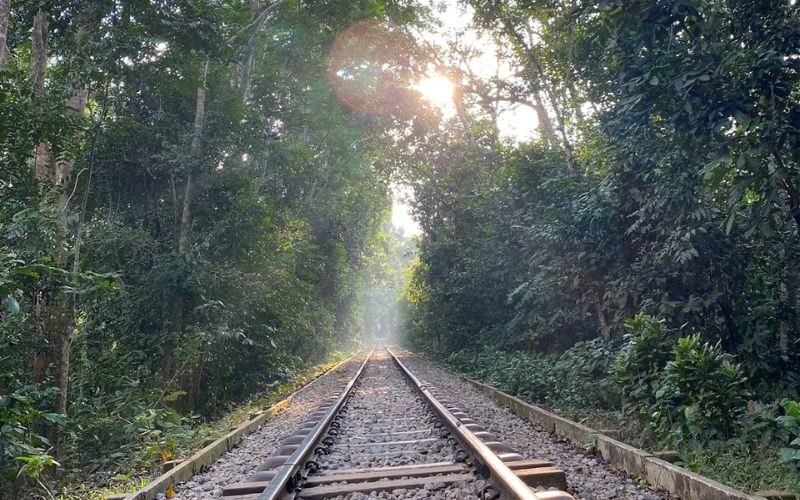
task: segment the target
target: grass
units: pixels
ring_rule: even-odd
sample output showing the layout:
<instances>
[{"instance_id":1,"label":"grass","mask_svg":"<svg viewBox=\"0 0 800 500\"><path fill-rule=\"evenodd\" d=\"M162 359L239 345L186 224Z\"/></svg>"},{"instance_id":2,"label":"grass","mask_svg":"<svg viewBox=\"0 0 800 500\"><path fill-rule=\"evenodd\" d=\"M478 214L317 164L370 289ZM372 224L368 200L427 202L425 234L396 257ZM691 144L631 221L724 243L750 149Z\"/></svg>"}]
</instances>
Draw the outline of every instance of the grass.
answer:
<instances>
[{"instance_id":1,"label":"grass","mask_svg":"<svg viewBox=\"0 0 800 500\"><path fill-rule=\"evenodd\" d=\"M773 489L784 490L800 494L800 472L786 464L779 463L777 458L779 446L772 444L761 446L753 446L738 439L733 439L704 446L697 445L688 447L680 451L684 467L697 473L711 478L737 489L748 492Z\"/></svg>"},{"instance_id":2,"label":"grass","mask_svg":"<svg viewBox=\"0 0 800 500\"><path fill-rule=\"evenodd\" d=\"M211 422L199 423L187 433L181 433L175 436L175 452L167 459L180 459L187 458L202 448L204 442L220 437L247 419L250 414L264 409L278 402L324 373L340 362L348 358L353 353L335 352L330 354L325 362L306 369L285 383L272 387L268 393L247 401L233 408L220 418ZM161 462L145 459L149 454L148 450L141 449L139 455L109 473L98 474L86 481L69 484L53 497L62 500L104 500L113 494L134 492L146 486L150 481L161 473Z\"/></svg>"}]
</instances>

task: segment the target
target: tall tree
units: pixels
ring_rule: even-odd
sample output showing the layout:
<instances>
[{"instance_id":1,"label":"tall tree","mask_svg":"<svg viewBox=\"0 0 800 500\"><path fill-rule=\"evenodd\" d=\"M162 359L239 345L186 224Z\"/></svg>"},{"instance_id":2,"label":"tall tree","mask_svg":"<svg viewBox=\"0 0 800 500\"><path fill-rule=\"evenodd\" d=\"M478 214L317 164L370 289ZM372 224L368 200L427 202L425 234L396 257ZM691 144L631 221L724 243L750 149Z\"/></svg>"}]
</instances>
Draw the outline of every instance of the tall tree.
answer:
<instances>
[{"instance_id":1,"label":"tall tree","mask_svg":"<svg viewBox=\"0 0 800 500\"><path fill-rule=\"evenodd\" d=\"M11 2L10 0L0 0L0 71L2 71L5 65L5 62L10 53L7 44L7 37L9 20L10 16Z\"/></svg>"}]
</instances>

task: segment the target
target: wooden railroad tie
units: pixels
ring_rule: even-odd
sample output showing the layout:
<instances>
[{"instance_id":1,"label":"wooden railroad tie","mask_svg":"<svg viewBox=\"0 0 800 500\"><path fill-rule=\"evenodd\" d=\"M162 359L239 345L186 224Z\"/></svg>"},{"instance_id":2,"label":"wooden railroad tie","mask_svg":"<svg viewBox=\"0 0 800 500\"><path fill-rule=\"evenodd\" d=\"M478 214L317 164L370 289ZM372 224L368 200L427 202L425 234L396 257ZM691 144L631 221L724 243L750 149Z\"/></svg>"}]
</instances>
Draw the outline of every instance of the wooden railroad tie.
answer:
<instances>
[{"instance_id":1,"label":"wooden railroad tie","mask_svg":"<svg viewBox=\"0 0 800 500\"><path fill-rule=\"evenodd\" d=\"M301 491L298 498L317 498L340 495L358 492L387 491L404 488L419 488L431 482L450 484L458 481L474 479L473 475L467 473L467 468L463 463L441 463L367 469L354 469L318 474L309 477L305 483L306 488ZM566 477L564 471L552 466L551 462L543 460L519 460L505 463L509 468L529 486L536 487L566 489ZM243 500L264 490L269 483L269 477L264 480L243 482L228 486L223 491L223 495L234 500Z\"/></svg>"}]
</instances>

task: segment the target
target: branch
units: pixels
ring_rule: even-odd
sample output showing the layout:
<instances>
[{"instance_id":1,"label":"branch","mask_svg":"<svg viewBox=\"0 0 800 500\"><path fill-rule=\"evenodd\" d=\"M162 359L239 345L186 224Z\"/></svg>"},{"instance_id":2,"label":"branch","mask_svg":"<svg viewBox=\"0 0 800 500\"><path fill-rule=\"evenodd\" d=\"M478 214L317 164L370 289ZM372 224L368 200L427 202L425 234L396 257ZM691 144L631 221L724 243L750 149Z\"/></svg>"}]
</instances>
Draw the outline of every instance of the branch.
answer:
<instances>
[{"instance_id":1,"label":"branch","mask_svg":"<svg viewBox=\"0 0 800 500\"><path fill-rule=\"evenodd\" d=\"M274 0L271 4L264 8L264 10L249 23L241 29L239 33L231 37L227 41L229 44L235 41L240 36L253 28L253 32L250 36L250 39L254 38L258 31L272 12L286 0Z\"/></svg>"}]
</instances>

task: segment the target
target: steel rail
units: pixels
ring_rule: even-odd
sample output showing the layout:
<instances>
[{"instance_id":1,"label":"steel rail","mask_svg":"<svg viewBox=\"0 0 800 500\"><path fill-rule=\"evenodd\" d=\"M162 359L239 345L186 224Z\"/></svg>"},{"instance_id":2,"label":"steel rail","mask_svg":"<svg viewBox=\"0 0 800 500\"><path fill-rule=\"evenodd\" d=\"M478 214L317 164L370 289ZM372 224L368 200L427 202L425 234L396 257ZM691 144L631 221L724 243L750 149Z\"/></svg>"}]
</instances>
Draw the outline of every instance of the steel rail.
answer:
<instances>
[{"instance_id":1,"label":"steel rail","mask_svg":"<svg viewBox=\"0 0 800 500\"><path fill-rule=\"evenodd\" d=\"M343 406L374 352L374 346L354 376L341 392L336 402L327 409L323 416L297 448L279 469L266 488L258 495L257 500L276 500L292 492L287 487L305 461L315 448L317 443Z\"/></svg>"},{"instance_id":2,"label":"steel rail","mask_svg":"<svg viewBox=\"0 0 800 500\"><path fill-rule=\"evenodd\" d=\"M570 494L560 491L549 491L536 493L509 469L499 457L469 429L464 426L452 413L430 393L426 384L422 383L400 360L388 347L384 346L386 350L404 373L413 383L423 398L455 436L468 447L476 458L486 465L500 489L513 498L521 500L565 500L574 499Z\"/></svg>"}]
</instances>

